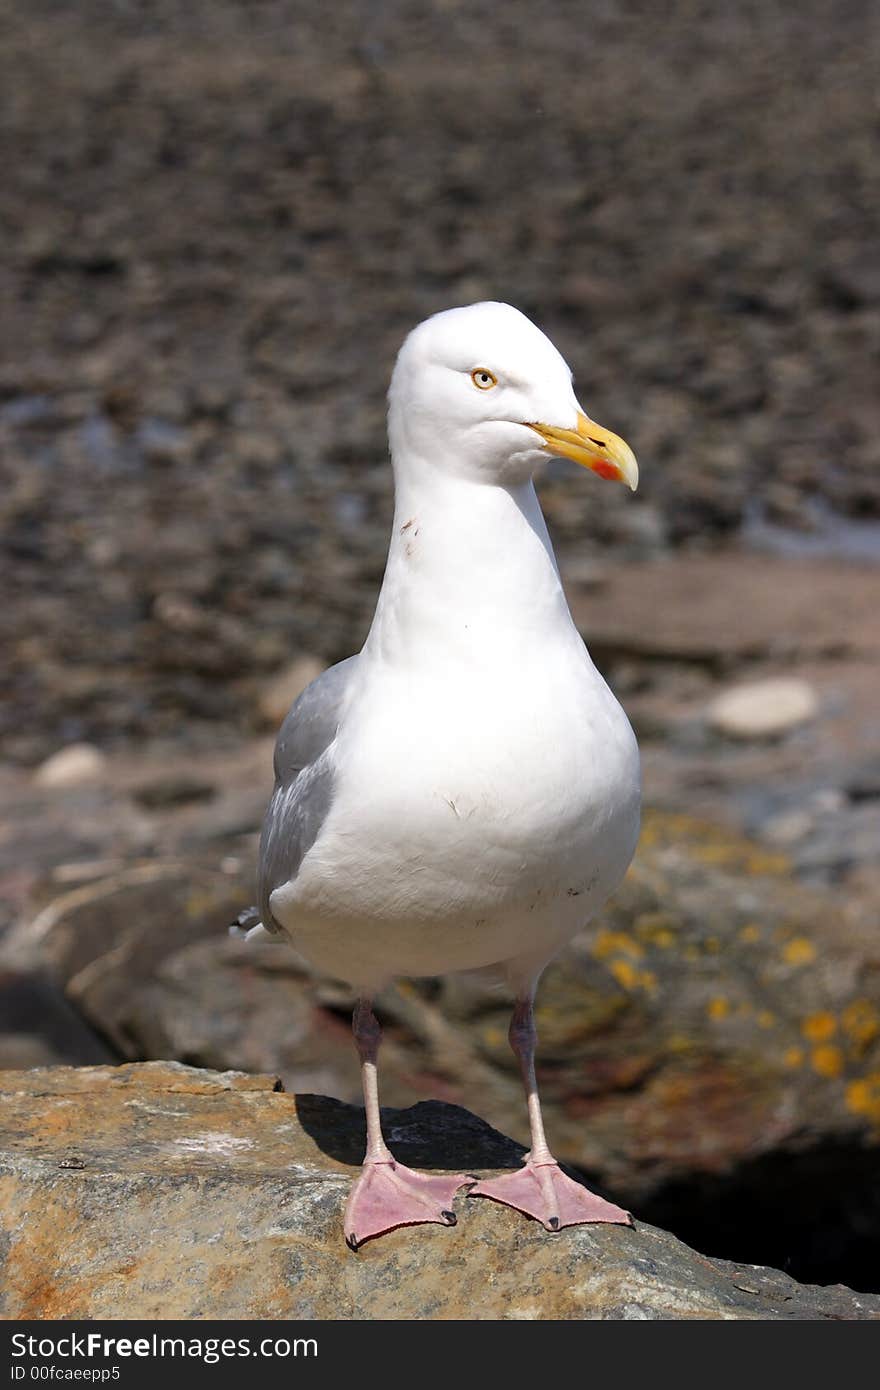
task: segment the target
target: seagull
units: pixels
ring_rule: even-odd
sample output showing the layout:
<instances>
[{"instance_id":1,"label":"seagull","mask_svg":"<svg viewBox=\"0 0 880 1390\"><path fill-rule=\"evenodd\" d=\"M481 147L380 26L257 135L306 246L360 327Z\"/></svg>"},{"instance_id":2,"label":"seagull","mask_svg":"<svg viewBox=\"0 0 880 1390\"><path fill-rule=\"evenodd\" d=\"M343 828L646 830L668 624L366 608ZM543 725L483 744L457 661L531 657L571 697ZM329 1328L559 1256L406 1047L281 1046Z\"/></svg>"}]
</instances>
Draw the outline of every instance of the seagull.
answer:
<instances>
[{"instance_id":1,"label":"seagull","mask_svg":"<svg viewBox=\"0 0 880 1390\"><path fill-rule=\"evenodd\" d=\"M395 507L387 567L363 650L327 670L301 693L281 726L274 752L275 785L262 830L258 872L259 920L246 935L281 934L319 970L350 984L354 993L353 1034L361 1066L367 1133L365 1159L346 1206L343 1233L350 1248L396 1227L425 1223L456 1224L452 1199L459 1188L517 1209L554 1231L580 1222L632 1223L629 1214L563 1174L546 1141L535 1071L534 992L545 965L580 931L620 883L634 854L639 828L639 756L628 718L594 666L571 616L532 477L553 454L636 489L639 469L628 444L587 417L574 395L571 370L550 340L520 311L504 303L485 302L437 313L410 332L398 355L389 390L388 430L395 485ZM521 1169L490 1180L415 1172L395 1159L382 1134L377 1075L381 1029L373 1010L374 996L395 977L424 977L490 967L505 978L516 999L509 1034L525 1089L532 1145Z\"/></svg>"}]
</instances>

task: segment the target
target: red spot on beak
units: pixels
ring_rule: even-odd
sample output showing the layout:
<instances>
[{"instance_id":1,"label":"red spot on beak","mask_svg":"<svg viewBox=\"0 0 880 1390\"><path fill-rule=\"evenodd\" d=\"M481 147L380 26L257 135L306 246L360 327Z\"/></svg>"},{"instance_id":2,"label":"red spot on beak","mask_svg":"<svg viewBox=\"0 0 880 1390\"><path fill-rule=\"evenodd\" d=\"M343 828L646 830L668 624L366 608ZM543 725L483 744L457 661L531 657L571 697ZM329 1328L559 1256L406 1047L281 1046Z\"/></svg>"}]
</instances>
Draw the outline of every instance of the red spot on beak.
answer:
<instances>
[{"instance_id":1,"label":"red spot on beak","mask_svg":"<svg viewBox=\"0 0 880 1390\"><path fill-rule=\"evenodd\" d=\"M616 481L620 479L621 475L620 471L616 465L610 462L606 462L598 461L592 465L592 470L601 477L606 480Z\"/></svg>"}]
</instances>

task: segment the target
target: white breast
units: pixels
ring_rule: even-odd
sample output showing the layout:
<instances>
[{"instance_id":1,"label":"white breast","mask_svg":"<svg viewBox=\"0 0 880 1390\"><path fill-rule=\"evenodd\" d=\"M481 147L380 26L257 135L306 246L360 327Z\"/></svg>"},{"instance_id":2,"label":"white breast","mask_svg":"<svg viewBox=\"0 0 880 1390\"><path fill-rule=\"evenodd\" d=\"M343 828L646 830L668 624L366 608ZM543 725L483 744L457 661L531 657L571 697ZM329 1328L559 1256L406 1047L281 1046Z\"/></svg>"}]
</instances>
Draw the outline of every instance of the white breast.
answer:
<instances>
[{"instance_id":1,"label":"white breast","mask_svg":"<svg viewBox=\"0 0 880 1390\"><path fill-rule=\"evenodd\" d=\"M628 721L582 648L550 643L525 667L499 664L452 679L436 671L367 680L335 749L338 773L331 812L295 883L273 896L273 910L293 928L306 954L334 973L345 974L366 944L364 967L381 960L387 973L430 974L504 961L546 940L548 956L580 927L616 887L629 863L638 829L638 753Z\"/></svg>"}]
</instances>

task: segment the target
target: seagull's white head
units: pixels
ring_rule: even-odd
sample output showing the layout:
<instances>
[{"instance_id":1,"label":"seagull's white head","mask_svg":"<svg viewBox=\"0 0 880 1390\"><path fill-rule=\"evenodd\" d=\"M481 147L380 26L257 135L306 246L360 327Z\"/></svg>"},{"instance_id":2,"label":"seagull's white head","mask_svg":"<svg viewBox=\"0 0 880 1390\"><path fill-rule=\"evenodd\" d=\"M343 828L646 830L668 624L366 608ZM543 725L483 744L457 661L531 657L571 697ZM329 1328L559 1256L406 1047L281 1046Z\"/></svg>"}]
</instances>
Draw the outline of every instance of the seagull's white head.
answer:
<instances>
[{"instance_id":1,"label":"seagull's white head","mask_svg":"<svg viewBox=\"0 0 880 1390\"><path fill-rule=\"evenodd\" d=\"M635 490L639 471L632 451L622 439L589 419L574 396L571 370L548 338L523 313L504 303L486 302L440 312L413 329L400 350L389 389L389 436L396 469L426 465L489 483L508 485L528 480L550 453L572 458L605 478L622 481Z\"/></svg>"}]
</instances>

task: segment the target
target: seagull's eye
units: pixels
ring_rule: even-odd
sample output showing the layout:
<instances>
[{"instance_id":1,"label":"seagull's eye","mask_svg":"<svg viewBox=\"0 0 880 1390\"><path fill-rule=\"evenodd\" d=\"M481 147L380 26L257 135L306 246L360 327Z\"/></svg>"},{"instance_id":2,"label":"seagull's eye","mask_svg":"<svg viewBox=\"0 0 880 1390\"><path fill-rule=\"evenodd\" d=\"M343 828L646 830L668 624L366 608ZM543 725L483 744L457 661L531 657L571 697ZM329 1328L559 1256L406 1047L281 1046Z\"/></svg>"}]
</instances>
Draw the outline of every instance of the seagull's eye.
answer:
<instances>
[{"instance_id":1,"label":"seagull's eye","mask_svg":"<svg viewBox=\"0 0 880 1390\"><path fill-rule=\"evenodd\" d=\"M475 386L481 390L489 390L497 385L497 378L489 371L485 369L475 369L471 374L471 378Z\"/></svg>"}]
</instances>

